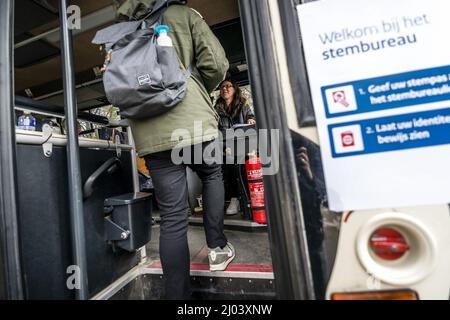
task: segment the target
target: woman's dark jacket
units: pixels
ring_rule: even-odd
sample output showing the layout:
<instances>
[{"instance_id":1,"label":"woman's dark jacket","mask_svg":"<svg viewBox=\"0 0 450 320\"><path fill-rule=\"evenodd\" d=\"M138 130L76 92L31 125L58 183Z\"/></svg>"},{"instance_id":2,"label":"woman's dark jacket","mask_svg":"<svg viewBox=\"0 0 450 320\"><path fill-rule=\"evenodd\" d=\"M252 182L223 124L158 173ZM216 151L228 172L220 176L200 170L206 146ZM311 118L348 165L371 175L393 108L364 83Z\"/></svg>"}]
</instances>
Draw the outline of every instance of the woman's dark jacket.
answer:
<instances>
[{"instance_id":1,"label":"woman's dark jacket","mask_svg":"<svg viewBox=\"0 0 450 320\"><path fill-rule=\"evenodd\" d=\"M220 104L216 104L215 109L219 116L219 130L225 130L231 128L237 124L247 124L249 119L255 119L255 115L249 105L239 105L235 111L233 115L228 114L221 106Z\"/></svg>"}]
</instances>

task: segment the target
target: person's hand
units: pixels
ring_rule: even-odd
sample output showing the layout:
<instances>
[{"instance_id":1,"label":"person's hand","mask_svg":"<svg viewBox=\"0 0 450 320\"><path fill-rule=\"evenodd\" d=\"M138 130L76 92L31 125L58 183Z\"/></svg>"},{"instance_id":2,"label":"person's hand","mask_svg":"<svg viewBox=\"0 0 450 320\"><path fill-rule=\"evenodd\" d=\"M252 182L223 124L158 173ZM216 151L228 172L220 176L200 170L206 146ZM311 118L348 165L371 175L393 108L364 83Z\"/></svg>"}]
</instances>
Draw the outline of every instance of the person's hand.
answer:
<instances>
[{"instance_id":1,"label":"person's hand","mask_svg":"<svg viewBox=\"0 0 450 320\"><path fill-rule=\"evenodd\" d=\"M253 119L249 119L247 123L247 124L252 125L256 124L256 121Z\"/></svg>"},{"instance_id":2,"label":"person's hand","mask_svg":"<svg viewBox=\"0 0 450 320\"><path fill-rule=\"evenodd\" d=\"M296 158L300 163L301 168L305 171L306 176L311 180L313 180L313 175L312 170L310 166L310 163L309 158L307 153L307 149L304 147L302 147L298 149L298 153L296 154Z\"/></svg>"}]
</instances>

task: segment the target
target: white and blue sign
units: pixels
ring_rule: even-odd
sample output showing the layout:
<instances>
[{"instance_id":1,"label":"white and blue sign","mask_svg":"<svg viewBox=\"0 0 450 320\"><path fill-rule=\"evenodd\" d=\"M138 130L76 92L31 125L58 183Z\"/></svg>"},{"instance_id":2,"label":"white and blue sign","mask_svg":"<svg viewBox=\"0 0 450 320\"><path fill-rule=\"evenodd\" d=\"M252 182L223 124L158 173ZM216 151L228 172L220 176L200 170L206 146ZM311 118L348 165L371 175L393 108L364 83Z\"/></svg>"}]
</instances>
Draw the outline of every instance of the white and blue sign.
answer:
<instances>
[{"instance_id":1,"label":"white and blue sign","mask_svg":"<svg viewBox=\"0 0 450 320\"><path fill-rule=\"evenodd\" d=\"M331 140L332 152L332 157L341 157L402 150L434 146L450 144L450 107L446 109L407 114L402 115L379 118L343 123L328 126L329 134Z\"/></svg>"},{"instance_id":2,"label":"white and blue sign","mask_svg":"<svg viewBox=\"0 0 450 320\"><path fill-rule=\"evenodd\" d=\"M436 102L446 100L450 100L450 66L433 68L385 76L329 86L322 87L322 94L325 105L326 113L328 118L337 117L345 115L357 114L402 107Z\"/></svg>"},{"instance_id":3,"label":"white and blue sign","mask_svg":"<svg viewBox=\"0 0 450 320\"><path fill-rule=\"evenodd\" d=\"M298 6L298 12L323 161L330 208L337 211L364 209L394 208L398 207L450 203L450 75L450 44L448 40L450 1L446 0L322 0Z\"/></svg>"}]
</instances>

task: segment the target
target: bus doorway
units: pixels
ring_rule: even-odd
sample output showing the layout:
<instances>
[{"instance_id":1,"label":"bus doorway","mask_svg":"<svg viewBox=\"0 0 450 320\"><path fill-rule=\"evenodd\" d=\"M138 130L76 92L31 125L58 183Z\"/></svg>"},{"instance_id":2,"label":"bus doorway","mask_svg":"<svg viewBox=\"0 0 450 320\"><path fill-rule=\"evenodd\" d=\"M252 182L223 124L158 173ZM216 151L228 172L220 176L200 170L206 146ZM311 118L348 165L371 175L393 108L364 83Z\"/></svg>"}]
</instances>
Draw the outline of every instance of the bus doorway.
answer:
<instances>
[{"instance_id":1,"label":"bus doorway","mask_svg":"<svg viewBox=\"0 0 450 320\"><path fill-rule=\"evenodd\" d=\"M15 185L17 195L6 195L18 203L14 216L16 234L6 233L11 238L2 238L2 255L11 254L9 272L3 272L9 282L17 286L17 297L29 299L92 299L161 298L161 270L158 260L158 223L157 204L149 208L150 195L139 184L132 134L105 97L100 70L104 58L90 42L97 30L115 22L114 1L80 2L69 8L67 1L23 1L5 1L5 22L10 27L3 30L2 36L12 45L2 56L2 62L14 69L14 76L2 81L2 89L11 99L2 101L2 113L15 112L8 121L17 125L22 118L34 125L23 128L10 127L13 166L8 167L16 174ZM267 204L268 225L255 224L248 208L249 199L242 196L242 212L226 221L227 231L237 245L238 256L227 272L211 274L206 268L204 240L202 236L201 216L195 216L195 200L191 221L192 278L199 299L228 298L249 298L310 297L311 283L303 233L293 224L288 234L296 239L284 239L286 222L279 223L275 231L276 213L286 215L286 209ZM249 20L242 12L252 15L248 3L231 0L217 2L193 0L188 4L202 14L226 49L231 68L230 76L255 97L248 75L249 64L245 53L251 33ZM68 17L79 8L81 13L81 28L68 28ZM263 116L263 105L254 104L257 120ZM269 24L268 7L262 7L266 15L261 18ZM50 271L53 277L42 277L43 268ZM2 230L6 230L6 220L2 220ZM36 216L37 208L42 209L40 217ZM283 274L283 269L289 265L290 271ZM197 200L198 195L194 191L191 196ZM125 212L119 209L123 206L130 209ZM242 179L244 193L247 187ZM193 181L192 190L198 188ZM59 16L59 11L68 12Z\"/></svg>"},{"instance_id":2,"label":"bus doorway","mask_svg":"<svg viewBox=\"0 0 450 320\"><path fill-rule=\"evenodd\" d=\"M203 215L208 213L203 212L202 203L202 188L201 183L195 173L187 169L190 208L189 227L188 235L191 264L191 277L195 299L271 299L276 298L275 286L267 224L261 224L254 221L245 169L245 162L235 163L228 165L239 173L233 178L238 180L240 209L237 214L230 216L225 216L225 234L236 250L236 258L224 272L210 272L208 262L208 248L206 244L203 226ZM252 96L239 11L238 1L224 1L219 3L192 1L188 4L201 14L221 43L225 50L230 66L227 76L239 85L247 98L252 108L257 112L257 107L252 104ZM159 215L156 209L154 213L155 223L152 231L153 237L147 248L147 255L149 262L142 271L143 275L139 277L137 283L130 283L110 298L121 299L129 297L152 299L164 297L163 286L164 277L159 256ZM110 296L112 287L94 297L99 299ZM213 104L220 94L217 89L212 95ZM231 198L228 198L224 210L225 210ZM225 175L224 179L230 178Z\"/></svg>"}]
</instances>

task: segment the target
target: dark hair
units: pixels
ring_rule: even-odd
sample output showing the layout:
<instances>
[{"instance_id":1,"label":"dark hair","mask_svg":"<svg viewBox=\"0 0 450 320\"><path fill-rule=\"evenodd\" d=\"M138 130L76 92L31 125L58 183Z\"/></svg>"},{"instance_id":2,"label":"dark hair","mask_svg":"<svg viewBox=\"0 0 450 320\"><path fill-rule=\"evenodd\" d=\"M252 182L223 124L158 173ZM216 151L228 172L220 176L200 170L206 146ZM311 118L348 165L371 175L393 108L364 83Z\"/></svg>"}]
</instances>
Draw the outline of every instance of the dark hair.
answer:
<instances>
[{"instance_id":1,"label":"dark hair","mask_svg":"<svg viewBox=\"0 0 450 320\"><path fill-rule=\"evenodd\" d=\"M224 82L230 82L234 88L235 92L233 100L228 108L227 107L225 100L223 99L221 95L219 97L217 101L219 108L226 112L228 114L233 117L238 113L239 107L244 107L247 103L247 99L244 97L240 88L235 81L230 78L227 78L221 82L219 86L219 91Z\"/></svg>"}]
</instances>

